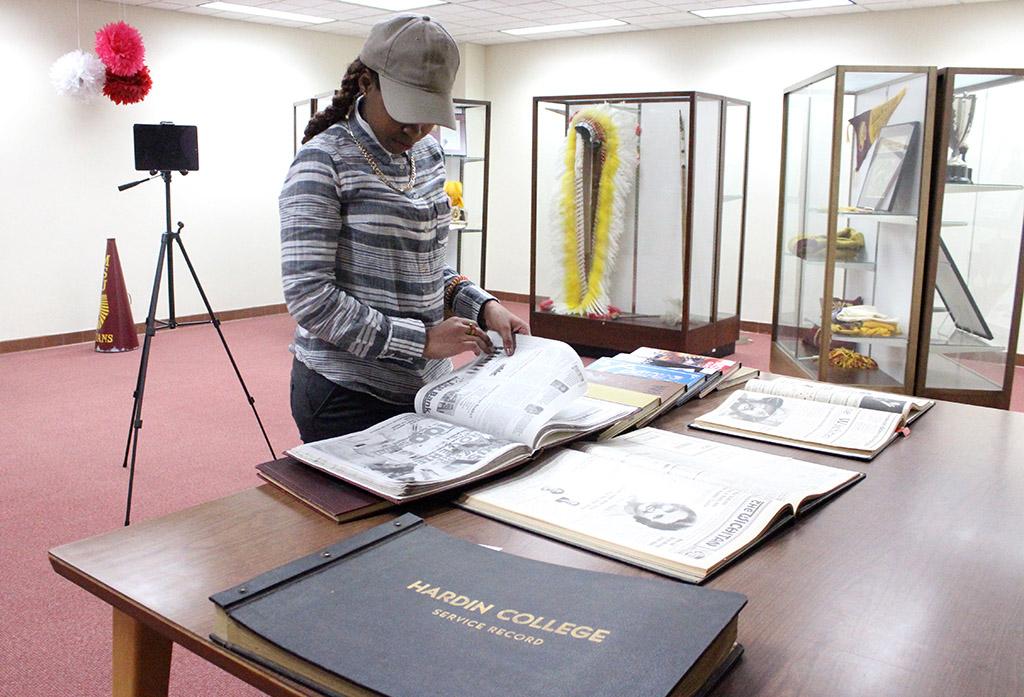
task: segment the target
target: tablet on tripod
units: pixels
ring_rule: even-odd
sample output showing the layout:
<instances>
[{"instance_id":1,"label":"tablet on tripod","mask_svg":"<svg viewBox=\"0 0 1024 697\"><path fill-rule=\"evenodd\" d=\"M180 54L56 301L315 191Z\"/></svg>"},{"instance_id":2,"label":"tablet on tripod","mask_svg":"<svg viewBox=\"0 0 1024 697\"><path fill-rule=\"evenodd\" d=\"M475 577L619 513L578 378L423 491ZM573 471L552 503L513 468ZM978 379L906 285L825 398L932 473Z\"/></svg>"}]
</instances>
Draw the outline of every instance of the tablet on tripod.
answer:
<instances>
[{"instance_id":1,"label":"tablet on tripod","mask_svg":"<svg viewBox=\"0 0 1024 697\"><path fill-rule=\"evenodd\" d=\"M177 125L167 122L157 124L134 124L135 169L141 171L177 171L182 172L199 170L197 127L193 125Z\"/></svg>"}]
</instances>

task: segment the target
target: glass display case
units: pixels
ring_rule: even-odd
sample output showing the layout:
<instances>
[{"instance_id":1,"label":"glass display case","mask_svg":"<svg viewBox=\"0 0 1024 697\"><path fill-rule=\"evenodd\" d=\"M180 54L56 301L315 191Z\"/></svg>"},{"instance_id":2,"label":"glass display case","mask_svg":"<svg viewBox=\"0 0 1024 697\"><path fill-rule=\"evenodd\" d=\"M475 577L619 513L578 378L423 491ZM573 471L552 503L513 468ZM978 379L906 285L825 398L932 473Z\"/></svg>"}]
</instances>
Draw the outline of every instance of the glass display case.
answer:
<instances>
[{"instance_id":1,"label":"glass display case","mask_svg":"<svg viewBox=\"0 0 1024 697\"><path fill-rule=\"evenodd\" d=\"M917 394L1005 409L1009 406L1021 311L1021 259L1024 234L1024 137L1018 118L1024 105L1024 70L946 68L939 71L933 184L917 384Z\"/></svg>"},{"instance_id":2,"label":"glass display case","mask_svg":"<svg viewBox=\"0 0 1024 697\"><path fill-rule=\"evenodd\" d=\"M585 353L629 351L644 346L715 355L731 354L738 336L746 200L749 106L745 101L699 92L667 92L534 97L531 247L531 329L534 334L567 341Z\"/></svg>"},{"instance_id":3,"label":"glass display case","mask_svg":"<svg viewBox=\"0 0 1024 697\"><path fill-rule=\"evenodd\" d=\"M460 273L468 276L481 287L485 287L485 274L489 160L490 102L455 98L456 129L438 127L434 133L444 147L448 182L446 186L453 205L453 218L449 237L448 252L448 264Z\"/></svg>"},{"instance_id":4,"label":"glass display case","mask_svg":"<svg viewBox=\"0 0 1024 697\"><path fill-rule=\"evenodd\" d=\"M788 89L784 94L782 159L771 364L771 371L812 379L906 393L914 390L928 217L936 71L928 67L838 66Z\"/></svg>"}]
</instances>

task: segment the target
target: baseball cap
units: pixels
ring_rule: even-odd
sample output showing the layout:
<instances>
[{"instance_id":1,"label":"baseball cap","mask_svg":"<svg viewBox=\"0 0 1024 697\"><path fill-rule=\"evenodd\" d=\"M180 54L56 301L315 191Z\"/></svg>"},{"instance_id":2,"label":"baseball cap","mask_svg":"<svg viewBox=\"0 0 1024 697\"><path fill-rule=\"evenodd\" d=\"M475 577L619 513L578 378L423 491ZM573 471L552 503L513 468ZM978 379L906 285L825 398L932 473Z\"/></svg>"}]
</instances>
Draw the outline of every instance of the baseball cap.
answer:
<instances>
[{"instance_id":1,"label":"baseball cap","mask_svg":"<svg viewBox=\"0 0 1024 697\"><path fill-rule=\"evenodd\" d=\"M410 14L398 14L373 26L359 56L360 60L379 74L381 91L385 107L392 118L403 123L433 123L455 128L455 120L451 92L460 61L458 49L453 38L441 25L426 15Z\"/></svg>"}]
</instances>

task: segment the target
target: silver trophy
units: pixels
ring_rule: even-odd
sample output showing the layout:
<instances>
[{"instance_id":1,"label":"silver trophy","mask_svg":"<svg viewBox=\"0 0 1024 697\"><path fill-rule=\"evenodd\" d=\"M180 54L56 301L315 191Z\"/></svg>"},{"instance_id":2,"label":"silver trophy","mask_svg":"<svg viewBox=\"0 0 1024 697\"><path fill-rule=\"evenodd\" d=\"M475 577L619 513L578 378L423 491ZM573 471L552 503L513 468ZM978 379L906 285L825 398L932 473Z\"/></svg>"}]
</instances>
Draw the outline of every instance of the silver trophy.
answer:
<instances>
[{"instance_id":1,"label":"silver trophy","mask_svg":"<svg viewBox=\"0 0 1024 697\"><path fill-rule=\"evenodd\" d=\"M972 127L976 104L976 94L954 94L952 102L949 145L951 154L947 162L946 182L972 184L972 169L967 164L965 158L968 147L965 143Z\"/></svg>"}]
</instances>

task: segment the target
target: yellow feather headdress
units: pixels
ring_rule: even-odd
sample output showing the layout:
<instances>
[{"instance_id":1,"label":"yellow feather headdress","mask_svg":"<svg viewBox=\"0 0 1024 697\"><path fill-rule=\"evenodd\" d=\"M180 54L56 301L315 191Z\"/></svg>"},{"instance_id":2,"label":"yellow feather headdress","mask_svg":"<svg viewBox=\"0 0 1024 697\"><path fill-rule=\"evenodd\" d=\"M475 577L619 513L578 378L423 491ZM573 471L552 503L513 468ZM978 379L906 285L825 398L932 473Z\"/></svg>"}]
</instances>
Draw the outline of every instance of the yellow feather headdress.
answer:
<instances>
[{"instance_id":1,"label":"yellow feather headdress","mask_svg":"<svg viewBox=\"0 0 1024 697\"><path fill-rule=\"evenodd\" d=\"M554 312L579 315L606 314L608 310L608 287L624 222L626 202L634 184L637 154L635 116L629 112L616 110L607 104L583 108L573 116L568 129L557 175L551 224L555 232L557 268L560 276L556 285L560 297L552 298ZM582 144L577 131L585 131L600 145L593 169L597 182L591 229L584 230L583 199ZM584 249L586 237L590 245L589 257L585 258Z\"/></svg>"}]
</instances>

